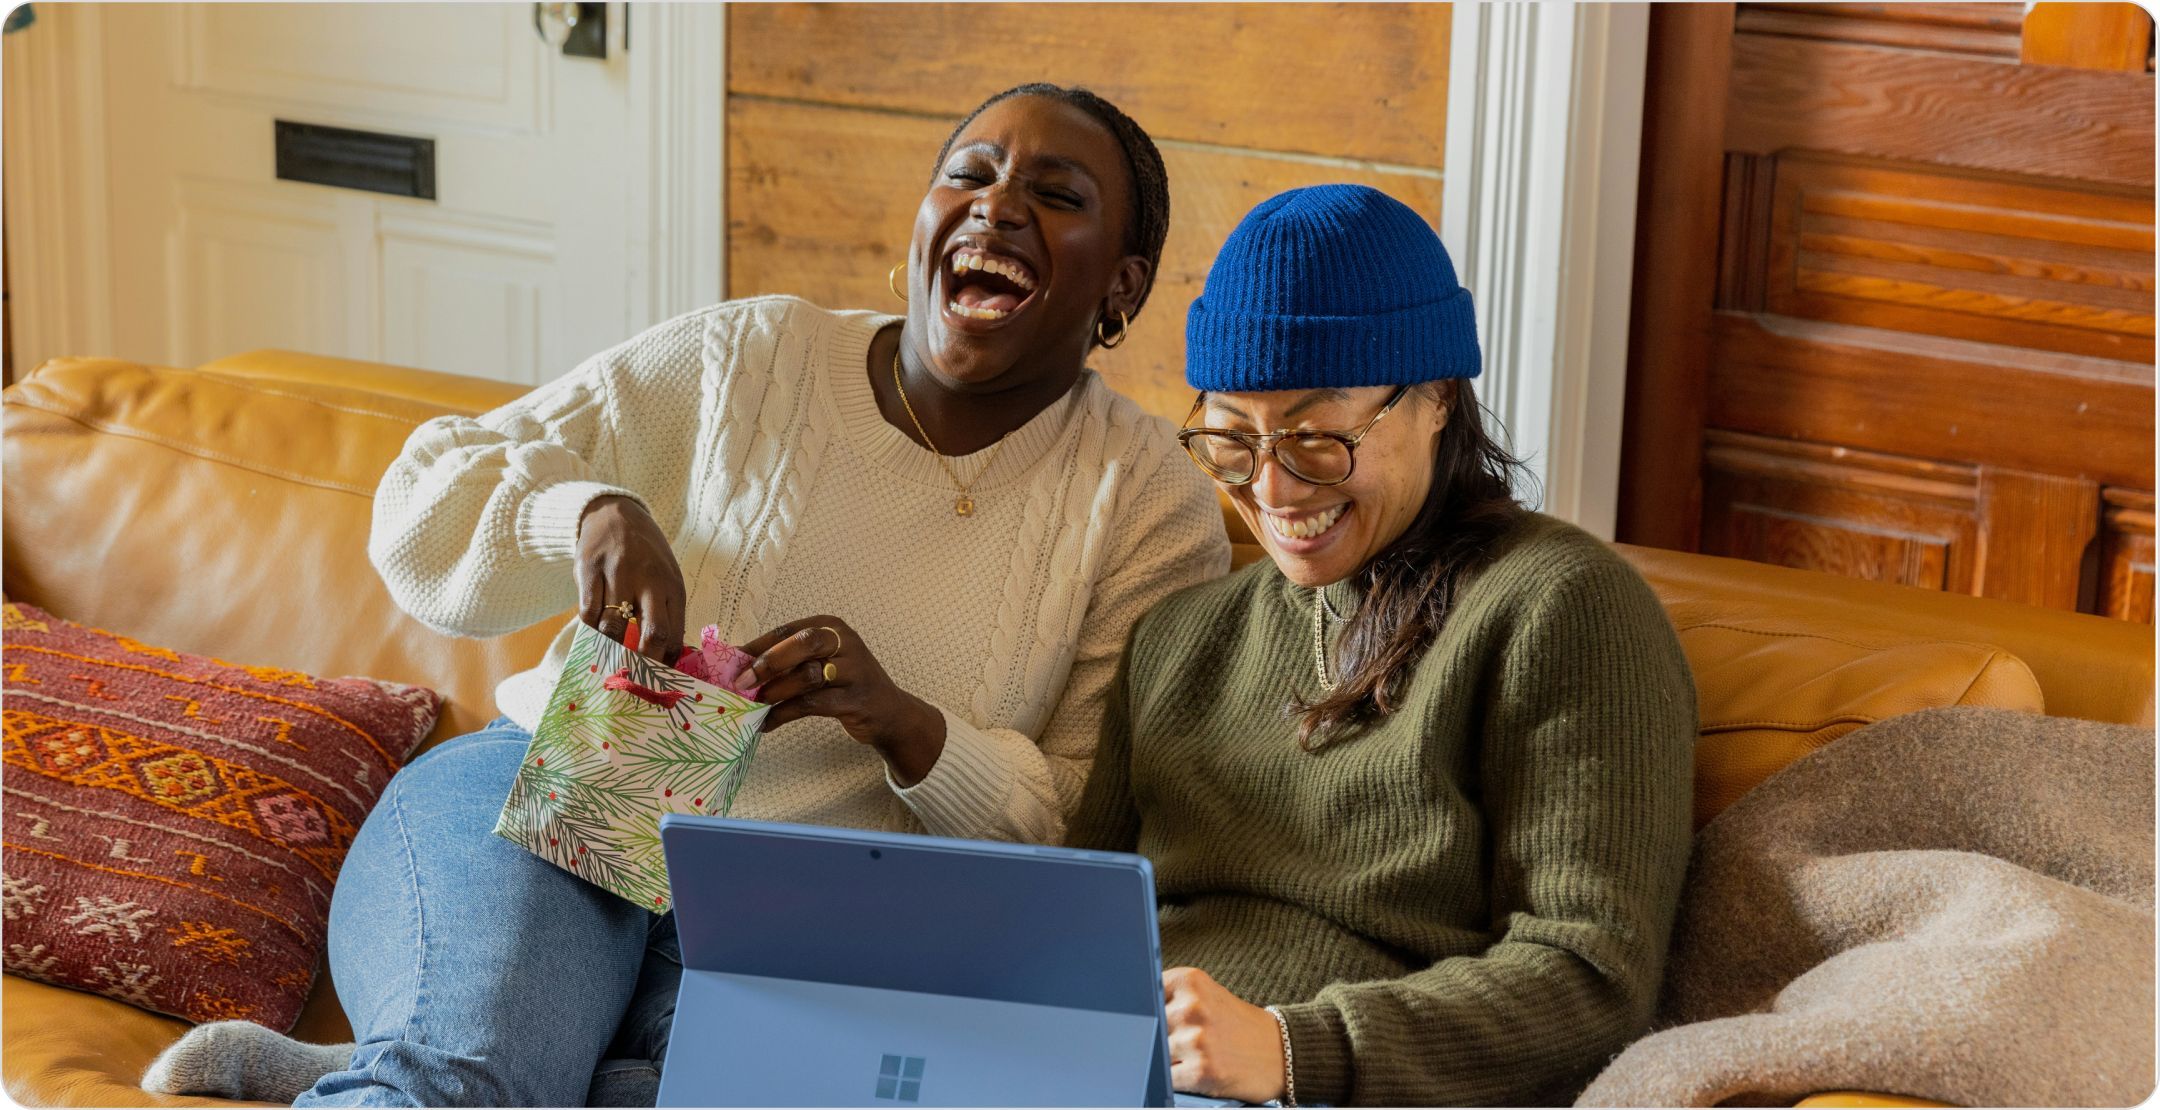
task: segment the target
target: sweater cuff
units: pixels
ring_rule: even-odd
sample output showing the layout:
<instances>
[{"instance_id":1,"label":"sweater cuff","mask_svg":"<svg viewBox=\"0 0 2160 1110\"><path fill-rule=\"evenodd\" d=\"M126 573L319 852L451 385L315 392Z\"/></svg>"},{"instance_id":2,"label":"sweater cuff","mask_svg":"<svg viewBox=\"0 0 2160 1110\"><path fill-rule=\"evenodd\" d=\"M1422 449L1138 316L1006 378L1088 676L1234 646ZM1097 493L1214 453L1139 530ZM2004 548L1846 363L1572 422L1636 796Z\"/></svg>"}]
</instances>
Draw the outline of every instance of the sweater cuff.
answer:
<instances>
[{"instance_id":1,"label":"sweater cuff","mask_svg":"<svg viewBox=\"0 0 2160 1110\"><path fill-rule=\"evenodd\" d=\"M1339 1010L1333 1005L1321 1001L1276 1006L1289 1028L1296 1098L1299 1105L1346 1105L1349 1101L1352 1060L1348 1035Z\"/></svg>"},{"instance_id":2,"label":"sweater cuff","mask_svg":"<svg viewBox=\"0 0 2160 1110\"><path fill-rule=\"evenodd\" d=\"M1001 756L999 739L939 706L947 730L943 750L927 775L913 786L903 787L892 779L889 765L886 770L887 785L908 805L930 834L969 838L993 838L1006 823L1003 818L1016 783L1006 759Z\"/></svg>"},{"instance_id":3,"label":"sweater cuff","mask_svg":"<svg viewBox=\"0 0 2160 1110\"><path fill-rule=\"evenodd\" d=\"M519 554L525 558L546 561L568 561L576 557L579 524L586 507L601 496L624 496L645 504L629 490L603 483L579 480L563 480L544 485L527 494L518 507L515 527Z\"/></svg>"}]
</instances>

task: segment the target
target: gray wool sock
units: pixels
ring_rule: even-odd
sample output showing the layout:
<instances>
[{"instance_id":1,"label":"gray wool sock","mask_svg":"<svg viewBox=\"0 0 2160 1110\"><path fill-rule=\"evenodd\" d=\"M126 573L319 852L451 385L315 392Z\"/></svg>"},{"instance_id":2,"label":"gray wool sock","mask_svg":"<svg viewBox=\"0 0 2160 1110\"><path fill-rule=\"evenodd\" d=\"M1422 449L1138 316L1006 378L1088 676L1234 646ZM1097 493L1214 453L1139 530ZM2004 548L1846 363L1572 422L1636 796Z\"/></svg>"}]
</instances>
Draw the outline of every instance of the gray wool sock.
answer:
<instances>
[{"instance_id":1,"label":"gray wool sock","mask_svg":"<svg viewBox=\"0 0 2160 1110\"><path fill-rule=\"evenodd\" d=\"M322 1045L301 1042L247 1021L218 1021L197 1026L161 1053L146 1071L140 1084L145 1091L168 1094L197 1094L289 1104L325 1075L346 1068L356 1047L353 1043Z\"/></svg>"}]
</instances>

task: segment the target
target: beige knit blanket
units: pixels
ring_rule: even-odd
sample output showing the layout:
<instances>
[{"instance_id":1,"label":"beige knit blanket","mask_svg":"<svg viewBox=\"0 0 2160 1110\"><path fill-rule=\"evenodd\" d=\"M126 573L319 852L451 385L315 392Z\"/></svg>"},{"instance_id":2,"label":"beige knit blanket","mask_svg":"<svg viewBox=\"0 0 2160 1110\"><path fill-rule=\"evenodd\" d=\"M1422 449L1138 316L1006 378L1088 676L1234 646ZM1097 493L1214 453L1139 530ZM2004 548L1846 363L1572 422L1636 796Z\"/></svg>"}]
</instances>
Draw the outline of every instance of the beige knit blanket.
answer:
<instances>
[{"instance_id":1,"label":"beige knit blanket","mask_svg":"<svg viewBox=\"0 0 2160 1110\"><path fill-rule=\"evenodd\" d=\"M1788 1104L1811 1093L1845 1089L1900 1094L1970 1106L2133 1105L2154 1092L2154 731L1991 709L1952 708L1913 713L1861 729L1791 764L1716 818L1698 835L1654 1032L1623 1051L1580 1095L1578 1106Z\"/></svg>"}]
</instances>

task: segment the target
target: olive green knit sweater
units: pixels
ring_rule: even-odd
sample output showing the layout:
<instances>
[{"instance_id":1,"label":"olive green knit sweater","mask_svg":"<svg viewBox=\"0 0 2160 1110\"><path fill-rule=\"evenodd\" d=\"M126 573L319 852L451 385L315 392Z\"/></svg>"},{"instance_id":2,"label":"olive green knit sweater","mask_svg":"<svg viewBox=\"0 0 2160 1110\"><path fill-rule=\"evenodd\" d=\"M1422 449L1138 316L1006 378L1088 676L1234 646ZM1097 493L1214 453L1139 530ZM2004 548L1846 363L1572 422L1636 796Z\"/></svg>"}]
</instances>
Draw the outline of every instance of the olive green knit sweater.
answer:
<instances>
[{"instance_id":1,"label":"olive green knit sweater","mask_svg":"<svg viewBox=\"0 0 2160 1110\"><path fill-rule=\"evenodd\" d=\"M1527 513L1462 595L1389 717L1312 754L1299 749L1286 703L1316 696L1312 591L1293 586L1268 562L1170 597L1137 624L1105 712L1103 739L1069 839L1076 846L1142 852L1156 869L1164 965L1200 967L1248 1002L1280 1005L1291 1029L1299 1101L1391 1105L1565 1104L1618 1051L1648 1028L1688 853L1691 758L1697 721L1691 677L1663 609L1642 580L1607 546L1557 519ZM1355 605L1355 590L1345 582L1328 589L1337 614Z\"/></svg>"}]
</instances>

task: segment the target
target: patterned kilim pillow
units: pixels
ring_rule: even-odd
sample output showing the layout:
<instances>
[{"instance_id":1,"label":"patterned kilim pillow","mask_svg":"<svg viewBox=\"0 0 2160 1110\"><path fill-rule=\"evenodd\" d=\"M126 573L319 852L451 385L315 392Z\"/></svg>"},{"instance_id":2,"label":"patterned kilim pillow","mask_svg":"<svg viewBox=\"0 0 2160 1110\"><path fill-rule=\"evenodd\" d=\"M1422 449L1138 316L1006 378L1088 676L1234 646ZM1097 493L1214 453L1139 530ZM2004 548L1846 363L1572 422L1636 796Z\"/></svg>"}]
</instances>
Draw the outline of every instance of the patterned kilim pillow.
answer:
<instances>
[{"instance_id":1,"label":"patterned kilim pillow","mask_svg":"<svg viewBox=\"0 0 2160 1110\"><path fill-rule=\"evenodd\" d=\"M432 690L359 678L321 679L272 667L247 667L171 651L54 618L26 604L0 605L0 656L4 656L4 844L0 856L5 971L107 996L193 1021L245 1018L283 1032L297 1020L324 948L331 888L354 833L396 769L434 725L440 700Z\"/></svg>"}]
</instances>

